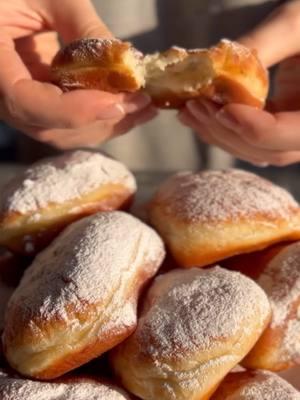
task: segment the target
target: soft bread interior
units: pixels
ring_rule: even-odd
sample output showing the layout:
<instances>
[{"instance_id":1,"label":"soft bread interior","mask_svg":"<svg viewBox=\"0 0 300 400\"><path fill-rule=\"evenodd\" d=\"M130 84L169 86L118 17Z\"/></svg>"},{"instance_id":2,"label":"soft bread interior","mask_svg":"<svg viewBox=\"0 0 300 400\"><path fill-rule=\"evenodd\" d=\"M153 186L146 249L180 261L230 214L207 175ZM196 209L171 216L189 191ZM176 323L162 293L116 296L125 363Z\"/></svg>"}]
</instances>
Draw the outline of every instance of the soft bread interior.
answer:
<instances>
[{"instance_id":1,"label":"soft bread interior","mask_svg":"<svg viewBox=\"0 0 300 400\"><path fill-rule=\"evenodd\" d=\"M215 72L211 60L207 55L206 51L194 53L184 53L174 50L174 52L165 53L146 56L144 60L145 80L146 88L152 93L170 92L171 93L187 93L196 91L205 86L211 83L215 76Z\"/></svg>"},{"instance_id":2,"label":"soft bread interior","mask_svg":"<svg viewBox=\"0 0 300 400\"><path fill-rule=\"evenodd\" d=\"M205 86L211 83L215 76L215 72L211 60L206 51L188 53L184 50L179 48L172 48L166 52L147 55L142 59L137 57L136 53L130 49L124 53L123 61L129 70L134 71L135 78L139 83L141 87L145 87L151 94L166 92L175 93L187 93L196 91Z\"/></svg>"},{"instance_id":3,"label":"soft bread interior","mask_svg":"<svg viewBox=\"0 0 300 400\"><path fill-rule=\"evenodd\" d=\"M130 48L124 53L122 61L129 71L133 71L133 76L134 74L135 79L140 86L140 87L144 87L145 85L145 68L143 60L139 53L135 50L131 48Z\"/></svg>"}]
</instances>

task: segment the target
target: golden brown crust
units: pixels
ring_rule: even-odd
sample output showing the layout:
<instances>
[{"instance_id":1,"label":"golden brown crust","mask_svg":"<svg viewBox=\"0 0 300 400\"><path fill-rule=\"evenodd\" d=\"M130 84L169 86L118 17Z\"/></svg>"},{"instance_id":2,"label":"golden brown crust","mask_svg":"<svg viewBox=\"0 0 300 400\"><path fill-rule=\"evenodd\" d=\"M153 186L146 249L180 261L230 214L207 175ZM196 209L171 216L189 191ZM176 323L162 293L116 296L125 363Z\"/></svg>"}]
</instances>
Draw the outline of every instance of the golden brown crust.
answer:
<instances>
[{"instance_id":1,"label":"golden brown crust","mask_svg":"<svg viewBox=\"0 0 300 400\"><path fill-rule=\"evenodd\" d=\"M247 253L265 248L275 243L286 240L300 239L300 213L299 206L286 191L259 177L244 171L230 169L222 171L204 171L197 173L182 173L174 175L162 184L153 198L149 210L149 217L151 222L162 236L172 254L181 267L205 266L240 253Z\"/></svg>"},{"instance_id":2,"label":"golden brown crust","mask_svg":"<svg viewBox=\"0 0 300 400\"><path fill-rule=\"evenodd\" d=\"M135 72L126 61L126 55L132 51L137 63L141 56L129 43L114 39L90 39L81 39L73 42L64 48L57 54L52 63L52 71L53 81L65 91L77 89L96 89L114 93L123 92L134 92L140 89L141 83Z\"/></svg>"},{"instance_id":3,"label":"golden brown crust","mask_svg":"<svg viewBox=\"0 0 300 400\"><path fill-rule=\"evenodd\" d=\"M151 96L155 104L160 107L167 108L179 108L183 106L186 101L195 98L203 97L218 103L222 105L230 103L239 103L260 108L264 106L268 91L269 86L268 77L268 73L259 60L256 53L237 43L224 40L217 45L207 50L178 50L178 62L170 62L161 74L146 77L146 90ZM161 56L167 57L169 53L165 52Z\"/></svg>"},{"instance_id":4,"label":"golden brown crust","mask_svg":"<svg viewBox=\"0 0 300 400\"><path fill-rule=\"evenodd\" d=\"M82 218L99 212L117 210L129 210L134 199L132 192L122 185L117 185L110 184L103 186L100 190L70 202L66 202L63 206L49 206L46 210L41 209L36 211L40 218L37 222L30 222L20 214L15 212L11 212L0 220L0 225L3 229L0 233L0 243L12 251L18 254L28 256L33 256L49 245L52 241L65 227Z\"/></svg>"},{"instance_id":5,"label":"golden brown crust","mask_svg":"<svg viewBox=\"0 0 300 400\"><path fill-rule=\"evenodd\" d=\"M274 371L279 371L293 367L300 363L300 333L299 335L300 323L299 313L300 305L300 242L289 244L280 244L264 251L252 254L239 256L228 260L223 263L224 266L234 270L237 270L256 280L259 285L265 290L270 300L273 312L273 316L270 324L253 349L247 356L243 362L243 365L250 368L266 369Z\"/></svg>"},{"instance_id":6,"label":"golden brown crust","mask_svg":"<svg viewBox=\"0 0 300 400\"><path fill-rule=\"evenodd\" d=\"M246 371L231 373L225 378L216 392L211 398L211 400L261 400L265 399L272 400L296 400L300 399L300 393L287 382L275 374L264 371L258 371Z\"/></svg>"},{"instance_id":7,"label":"golden brown crust","mask_svg":"<svg viewBox=\"0 0 300 400\"><path fill-rule=\"evenodd\" d=\"M114 370L125 387L137 396L147 400L190 399L204 400L209 398L225 375L247 354L263 331L270 318L270 307L265 294L254 282L243 276L216 267L208 270L199 269L183 270L175 270L157 277L147 294L136 330L128 339L112 350L111 359Z\"/></svg>"},{"instance_id":8,"label":"golden brown crust","mask_svg":"<svg viewBox=\"0 0 300 400\"><path fill-rule=\"evenodd\" d=\"M27 255L33 255L44 248L69 224L83 217L94 214L100 211L109 211L118 209L127 210L131 205L136 188L135 180L133 176L124 165L99 153L86 151L72 151L59 156L43 160L29 167L6 186L2 194L0 213L0 245L5 246L15 252Z\"/></svg>"},{"instance_id":9,"label":"golden brown crust","mask_svg":"<svg viewBox=\"0 0 300 400\"><path fill-rule=\"evenodd\" d=\"M82 39L72 43L58 53L52 64L53 81L64 90L83 89L98 89L114 93L123 92L134 92L144 87L146 92L151 96L155 105L162 108L181 108L187 100L204 97L220 104L239 103L262 108L265 103L269 88L268 73L259 60L256 53L235 42L224 40L215 46L207 50L186 50L181 48L173 47L161 53L143 56L129 44L115 39Z\"/></svg>"},{"instance_id":10,"label":"golden brown crust","mask_svg":"<svg viewBox=\"0 0 300 400\"><path fill-rule=\"evenodd\" d=\"M100 355L124 340L136 327L136 312L138 298L144 286L157 271L164 257L164 250L162 241L154 231L127 213L115 212L100 213L73 223L46 249L36 257L33 263L26 271L9 304L3 338L4 351L9 364L23 375L44 380L56 378Z\"/></svg>"}]
</instances>

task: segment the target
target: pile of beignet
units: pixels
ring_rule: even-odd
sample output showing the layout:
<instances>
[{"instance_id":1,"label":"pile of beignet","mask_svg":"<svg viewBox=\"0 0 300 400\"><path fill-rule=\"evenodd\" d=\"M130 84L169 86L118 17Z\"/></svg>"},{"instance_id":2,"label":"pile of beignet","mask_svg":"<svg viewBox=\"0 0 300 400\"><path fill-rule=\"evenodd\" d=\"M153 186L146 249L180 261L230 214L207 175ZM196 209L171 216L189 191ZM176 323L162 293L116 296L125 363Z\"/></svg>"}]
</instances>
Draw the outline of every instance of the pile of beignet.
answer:
<instances>
[{"instance_id":1,"label":"pile of beignet","mask_svg":"<svg viewBox=\"0 0 300 400\"><path fill-rule=\"evenodd\" d=\"M300 400L300 392L274 373L300 364L300 207L293 197L283 189L251 173L233 169L218 171L184 172L173 175L161 185L147 206L147 224L133 216L130 209L137 187L135 178L124 165L98 152L77 150L35 163L4 187L1 194L0 211L0 245L4 247L0 260L0 309L5 311L5 319L0 321L2 345L0 364L0 399L5 400L54 400L121 399L164 400Z\"/></svg>"}]
</instances>

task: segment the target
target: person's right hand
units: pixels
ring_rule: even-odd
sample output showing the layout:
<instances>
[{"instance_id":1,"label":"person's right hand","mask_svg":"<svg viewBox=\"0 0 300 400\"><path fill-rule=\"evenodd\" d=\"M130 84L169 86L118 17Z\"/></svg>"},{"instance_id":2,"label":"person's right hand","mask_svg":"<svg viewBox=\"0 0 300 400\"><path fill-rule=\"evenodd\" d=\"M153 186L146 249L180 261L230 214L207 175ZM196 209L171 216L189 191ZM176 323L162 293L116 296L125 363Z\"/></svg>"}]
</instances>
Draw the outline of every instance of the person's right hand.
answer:
<instances>
[{"instance_id":1,"label":"person's right hand","mask_svg":"<svg viewBox=\"0 0 300 400\"><path fill-rule=\"evenodd\" d=\"M149 98L142 94L114 94L93 90L80 90L64 93L57 87L49 83L49 65L59 48L57 32L65 43L83 37L111 37L112 35L99 18L89 0L1 0L0 5L0 119L35 139L63 149L82 146L95 145L128 131L133 127L150 119L156 114L156 110L151 106Z\"/></svg>"},{"instance_id":2,"label":"person's right hand","mask_svg":"<svg viewBox=\"0 0 300 400\"><path fill-rule=\"evenodd\" d=\"M264 21L250 32L246 33L239 41L250 48L256 49L261 60L267 68L279 64L274 83L274 93L266 109L262 110L239 104L229 104L222 107L211 102L199 100L193 100L187 103L186 107L180 112L179 117L182 123L192 128L202 140L209 144L215 145L241 159L260 166L265 166L269 165L282 166L300 162L300 39L300 0L288 1L276 10Z\"/></svg>"}]
</instances>

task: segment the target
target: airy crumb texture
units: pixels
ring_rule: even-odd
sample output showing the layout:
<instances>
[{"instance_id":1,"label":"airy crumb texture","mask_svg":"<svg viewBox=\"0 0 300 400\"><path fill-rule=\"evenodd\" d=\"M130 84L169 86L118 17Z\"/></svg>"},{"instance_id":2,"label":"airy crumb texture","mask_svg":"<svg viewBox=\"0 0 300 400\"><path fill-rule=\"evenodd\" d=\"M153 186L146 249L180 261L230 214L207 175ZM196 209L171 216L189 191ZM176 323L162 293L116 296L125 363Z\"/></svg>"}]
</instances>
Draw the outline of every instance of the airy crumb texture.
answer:
<instances>
[{"instance_id":1,"label":"airy crumb texture","mask_svg":"<svg viewBox=\"0 0 300 400\"><path fill-rule=\"evenodd\" d=\"M77 150L78 151L68 152L60 156L45 159L31 166L7 185L2 192L0 207L2 215L11 212L16 212L22 214L34 212L44 208L51 204L62 204L68 201L76 199L97 189L106 184L122 184L130 191L134 193L136 189L136 185L134 177L124 165L97 152Z\"/></svg>"},{"instance_id":2,"label":"airy crumb texture","mask_svg":"<svg viewBox=\"0 0 300 400\"><path fill-rule=\"evenodd\" d=\"M300 393L291 385L277 375L266 371L248 371L242 372L233 373L227 376L211 400L300 400Z\"/></svg>"},{"instance_id":3,"label":"airy crumb texture","mask_svg":"<svg viewBox=\"0 0 300 400\"><path fill-rule=\"evenodd\" d=\"M89 378L69 378L56 383L54 382L50 383L33 381L15 376L0 369L0 392L1 400L128 400L131 398L124 391L112 385L100 382L95 379Z\"/></svg>"},{"instance_id":4,"label":"airy crumb texture","mask_svg":"<svg viewBox=\"0 0 300 400\"><path fill-rule=\"evenodd\" d=\"M289 219L292 210L298 210L298 204L287 191L256 175L248 172L236 169L227 169L229 170L204 171L196 173L188 172L178 173L162 184L154 198L154 202L158 201L164 208L165 213L175 215L177 219L206 223L216 223L222 221L226 221L230 219L235 220L242 218L249 218L260 215L276 218Z\"/></svg>"}]
</instances>

